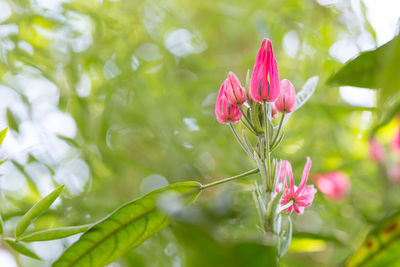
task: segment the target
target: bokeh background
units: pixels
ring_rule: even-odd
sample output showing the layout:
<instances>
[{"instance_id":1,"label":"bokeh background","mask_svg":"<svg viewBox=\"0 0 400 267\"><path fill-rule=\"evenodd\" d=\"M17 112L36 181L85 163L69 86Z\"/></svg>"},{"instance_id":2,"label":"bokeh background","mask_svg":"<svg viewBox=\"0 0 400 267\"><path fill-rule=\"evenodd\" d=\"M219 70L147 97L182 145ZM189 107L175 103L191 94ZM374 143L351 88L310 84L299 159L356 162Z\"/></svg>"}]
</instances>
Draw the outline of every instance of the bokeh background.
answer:
<instances>
[{"instance_id":1,"label":"bokeh background","mask_svg":"<svg viewBox=\"0 0 400 267\"><path fill-rule=\"evenodd\" d=\"M122 204L161 186L180 181L193 180L206 183L255 168L236 142L227 126L219 124L214 115L214 105L219 87L229 71L234 71L244 84L247 69L251 69L262 38L266 37L272 40L281 78L289 78L298 90L310 76L319 75L319 84L310 101L294 114L285 127L285 139L275 157L291 160L298 182L307 156L313 160L312 174L338 170L350 176L352 190L343 202L331 202L318 192L313 205L301 216L294 216L294 236L291 248L282 261L283 266L339 266L358 248L368 232L383 216L400 207L399 187L388 183L384 173L368 156L368 136L373 126L393 103L378 105L379 91L373 89L327 85L326 81L346 62L365 50L371 50L388 42L397 34L400 6L398 0L283 0L227 1L219 0L185 1L118 0L112 1L92 0L88 1L0 0L0 127L10 127L0 153L9 160L0 167L0 211L7 230L11 231L20 217L37 201L60 184L65 184L66 190L48 212L35 221L34 228L41 229L90 223L100 219ZM260 239L262 231L252 197L253 177L239 183L227 184L205 192L191 208L173 224L111 266L224 266L230 260L225 247L238 240L252 241ZM49 266L76 237L55 241L32 243L32 248L45 259L45 264L13 253L3 243L0 249L1 266ZM395 118L378 131L378 138L382 144L388 144L398 128Z\"/></svg>"}]
</instances>

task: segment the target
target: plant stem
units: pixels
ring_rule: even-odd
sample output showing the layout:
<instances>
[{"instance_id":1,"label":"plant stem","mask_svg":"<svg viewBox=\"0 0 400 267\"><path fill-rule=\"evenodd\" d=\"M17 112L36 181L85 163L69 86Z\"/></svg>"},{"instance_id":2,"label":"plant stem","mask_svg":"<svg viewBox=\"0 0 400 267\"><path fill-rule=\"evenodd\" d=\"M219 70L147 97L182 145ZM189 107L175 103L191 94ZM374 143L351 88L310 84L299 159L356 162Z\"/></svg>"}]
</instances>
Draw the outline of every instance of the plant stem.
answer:
<instances>
[{"instance_id":1,"label":"plant stem","mask_svg":"<svg viewBox=\"0 0 400 267\"><path fill-rule=\"evenodd\" d=\"M257 132L251 122L247 115L243 110L242 106L239 106L239 109L243 116L247 122L248 124L254 132L256 134Z\"/></svg>"},{"instance_id":2,"label":"plant stem","mask_svg":"<svg viewBox=\"0 0 400 267\"><path fill-rule=\"evenodd\" d=\"M271 171L270 164L271 166L270 157L270 152L269 127L267 118L268 112L267 114L268 109L267 102L264 102L264 108L263 117L265 129L264 133L265 139L265 155L267 167L267 173L268 177L267 186L267 191L271 191Z\"/></svg>"},{"instance_id":3,"label":"plant stem","mask_svg":"<svg viewBox=\"0 0 400 267\"><path fill-rule=\"evenodd\" d=\"M232 124L233 123L229 123L230 128L232 131L236 139L239 143L243 149L249 156L254 162L254 158L253 155L249 152L251 151L248 151L243 143L240 139L237 133Z\"/></svg>"},{"instance_id":4,"label":"plant stem","mask_svg":"<svg viewBox=\"0 0 400 267\"><path fill-rule=\"evenodd\" d=\"M279 125L275 136L271 144L271 147L273 147L280 133L283 122L285 115L285 113L282 113L281 119Z\"/></svg>"},{"instance_id":5,"label":"plant stem","mask_svg":"<svg viewBox=\"0 0 400 267\"><path fill-rule=\"evenodd\" d=\"M213 187L217 185L225 183L242 178L259 172L259 169L257 168L252 170L251 170L241 174L227 178L216 181L208 184L204 185L201 186L200 190L203 190L208 188Z\"/></svg>"}]
</instances>

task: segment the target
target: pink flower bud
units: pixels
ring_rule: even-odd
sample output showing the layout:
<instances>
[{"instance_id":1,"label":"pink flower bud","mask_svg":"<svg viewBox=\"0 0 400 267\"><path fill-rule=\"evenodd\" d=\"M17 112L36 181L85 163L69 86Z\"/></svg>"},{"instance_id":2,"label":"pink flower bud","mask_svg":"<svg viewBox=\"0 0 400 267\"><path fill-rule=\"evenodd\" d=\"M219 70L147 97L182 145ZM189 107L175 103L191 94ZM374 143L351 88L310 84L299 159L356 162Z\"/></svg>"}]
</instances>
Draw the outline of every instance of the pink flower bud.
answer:
<instances>
[{"instance_id":1,"label":"pink flower bud","mask_svg":"<svg viewBox=\"0 0 400 267\"><path fill-rule=\"evenodd\" d=\"M275 104L272 104L271 107L271 115L272 119L273 119L277 118L279 114L277 113L279 113L275 106Z\"/></svg>"},{"instance_id":2,"label":"pink flower bud","mask_svg":"<svg viewBox=\"0 0 400 267\"><path fill-rule=\"evenodd\" d=\"M387 173L390 180L395 183L398 184L400 184L400 163L397 163L396 165L388 169Z\"/></svg>"},{"instance_id":3,"label":"pink flower bud","mask_svg":"<svg viewBox=\"0 0 400 267\"><path fill-rule=\"evenodd\" d=\"M241 85L239 80L236 75L232 72L229 72L228 77L228 83L227 89L228 97L230 102L236 105L240 105L244 103L246 101L247 97L246 92L242 86Z\"/></svg>"},{"instance_id":4,"label":"pink flower bud","mask_svg":"<svg viewBox=\"0 0 400 267\"><path fill-rule=\"evenodd\" d=\"M369 152L370 158L374 161L378 163L382 163L384 161L385 157L385 149L375 138L371 138L369 141Z\"/></svg>"},{"instance_id":5,"label":"pink flower bud","mask_svg":"<svg viewBox=\"0 0 400 267\"><path fill-rule=\"evenodd\" d=\"M316 174L314 177L315 183L319 190L329 199L335 201L340 201L346 198L349 192L351 187L351 183L347 175L339 171L333 171L328 173L320 174Z\"/></svg>"},{"instance_id":6,"label":"pink flower bud","mask_svg":"<svg viewBox=\"0 0 400 267\"><path fill-rule=\"evenodd\" d=\"M250 95L252 99L260 103L269 102L274 102L279 94L279 77L277 65L276 60L273 53L272 44L270 40L265 38L262 42L261 46L257 55L253 69L252 75L250 83Z\"/></svg>"},{"instance_id":7,"label":"pink flower bud","mask_svg":"<svg viewBox=\"0 0 400 267\"><path fill-rule=\"evenodd\" d=\"M228 79L226 79L221 86L216 103L216 107L215 109L217 120L221 123L236 123L240 120L242 115L238 106L234 105L229 101L227 89L228 83Z\"/></svg>"},{"instance_id":8,"label":"pink flower bud","mask_svg":"<svg viewBox=\"0 0 400 267\"><path fill-rule=\"evenodd\" d=\"M275 103L275 106L278 111L282 113L290 113L294 111L295 105L296 96L295 89L291 82L287 79L283 79L280 83L280 91L277 99Z\"/></svg>"}]
</instances>

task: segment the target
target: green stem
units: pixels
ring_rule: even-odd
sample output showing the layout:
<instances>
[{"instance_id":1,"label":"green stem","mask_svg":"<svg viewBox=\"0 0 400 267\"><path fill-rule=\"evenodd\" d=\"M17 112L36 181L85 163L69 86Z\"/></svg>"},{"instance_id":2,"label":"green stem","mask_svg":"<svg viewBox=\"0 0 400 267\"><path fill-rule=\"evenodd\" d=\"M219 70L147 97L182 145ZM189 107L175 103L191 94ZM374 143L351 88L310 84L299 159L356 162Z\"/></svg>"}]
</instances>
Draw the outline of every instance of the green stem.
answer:
<instances>
[{"instance_id":1,"label":"green stem","mask_svg":"<svg viewBox=\"0 0 400 267\"><path fill-rule=\"evenodd\" d=\"M264 130L265 142L265 155L267 166L267 171L268 179L267 183L268 187L267 186L267 191L271 191L271 171L270 164L271 166L270 157L270 142L269 138L270 136L269 131L269 127L267 117L267 102L264 102L264 109L263 116L265 131Z\"/></svg>"},{"instance_id":2,"label":"green stem","mask_svg":"<svg viewBox=\"0 0 400 267\"><path fill-rule=\"evenodd\" d=\"M249 156L250 158L254 160L254 158L252 154L247 150L243 143L240 139L237 133L232 124L233 123L229 123L230 128L232 131L236 139L239 143L243 149Z\"/></svg>"},{"instance_id":3,"label":"green stem","mask_svg":"<svg viewBox=\"0 0 400 267\"><path fill-rule=\"evenodd\" d=\"M273 147L280 133L282 125L283 125L284 117L285 117L285 113L282 113L281 119L279 125L275 136L271 144L271 147Z\"/></svg>"},{"instance_id":4,"label":"green stem","mask_svg":"<svg viewBox=\"0 0 400 267\"><path fill-rule=\"evenodd\" d=\"M213 187L217 185L225 183L242 178L259 172L259 169L257 168L252 170L251 170L241 174L227 178L216 181L208 184L204 185L201 186L200 190L203 190L208 188Z\"/></svg>"},{"instance_id":5,"label":"green stem","mask_svg":"<svg viewBox=\"0 0 400 267\"><path fill-rule=\"evenodd\" d=\"M242 106L239 106L239 109L243 116L247 122L248 124L254 132L255 133L257 132L252 124L250 120L246 114L243 110Z\"/></svg>"}]
</instances>

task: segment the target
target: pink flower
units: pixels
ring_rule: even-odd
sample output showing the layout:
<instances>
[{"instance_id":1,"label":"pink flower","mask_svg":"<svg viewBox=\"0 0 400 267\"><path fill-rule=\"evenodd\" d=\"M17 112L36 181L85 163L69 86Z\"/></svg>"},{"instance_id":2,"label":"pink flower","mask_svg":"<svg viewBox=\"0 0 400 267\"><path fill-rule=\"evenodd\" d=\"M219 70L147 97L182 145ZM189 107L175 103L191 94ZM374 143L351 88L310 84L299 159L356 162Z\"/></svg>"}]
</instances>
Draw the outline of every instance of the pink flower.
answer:
<instances>
[{"instance_id":1,"label":"pink flower","mask_svg":"<svg viewBox=\"0 0 400 267\"><path fill-rule=\"evenodd\" d=\"M269 102L274 102L279 94L279 77L277 65L276 60L273 53L272 44L270 40L265 38L262 42L261 46L257 55L253 69L252 75L250 83L250 95L252 99L260 103Z\"/></svg>"},{"instance_id":2,"label":"pink flower","mask_svg":"<svg viewBox=\"0 0 400 267\"><path fill-rule=\"evenodd\" d=\"M292 84L289 80L285 79L283 79L280 83L280 91L277 99L275 103L276 108L279 112L284 113L289 113L294 112L296 95L294 86Z\"/></svg>"},{"instance_id":3,"label":"pink flower","mask_svg":"<svg viewBox=\"0 0 400 267\"><path fill-rule=\"evenodd\" d=\"M281 161L281 178L282 182L277 186L276 191L285 190L282 196L280 203L288 213L292 213L293 209L297 214L302 214L304 211L304 207L310 206L313 202L314 196L317 191L313 185L306 186L308 175L311 168L311 161L309 157L307 157L307 162L303 171L302 179L298 187L294 185L292 169L290 162L286 161ZM286 182L286 176L289 176L290 187L289 188Z\"/></svg>"},{"instance_id":4,"label":"pink flower","mask_svg":"<svg viewBox=\"0 0 400 267\"><path fill-rule=\"evenodd\" d=\"M229 72L228 76L228 80L227 87L228 98L230 102L236 105L240 105L244 103L247 99L246 91L244 89L241 85L239 80L236 75L232 72Z\"/></svg>"},{"instance_id":5,"label":"pink flower","mask_svg":"<svg viewBox=\"0 0 400 267\"><path fill-rule=\"evenodd\" d=\"M390 180L395 183L400 184L400 163L397 163L396 165L388 169L387 173Z\"/></svg>"},{"instance_id":6,"label":"pink flower","mask_svg":"<svg viewBox=\"0 0 400 267\"><path fill-rule=\"evenodd\" d=\"M221 123L236 123L240 120L242 115L238 107L239 106L234 105L229 101L228 96L227 88L228 84L228 79L226 79L222 84L220 89L216 103L216 107L215 109L217 120Z\"/></svg>"},{"instance_id":7,"label":"pink flower","mask_svg":"<svg viewBox=\"0 0 400 267\"><path fill-rule=\"evenodd\" d=\"M374 161L378 163L382 163L384 161L385 157L385 149L375 138L371 138L369 141L369 152L370 158Z\"/></svg>"},{"instance_id":8,"label":"pink flower","mask_svg":"<svg viewBox=\"0 0 400 267\"><path fill-rule=\"evenodd\" d=\"M334 171L326 173L315 175L315 183L319 190L329 199L336 201L340 201L347 197L351 187L351 183L347 175L339 171Z\"/></svg>"}]
</instances>

